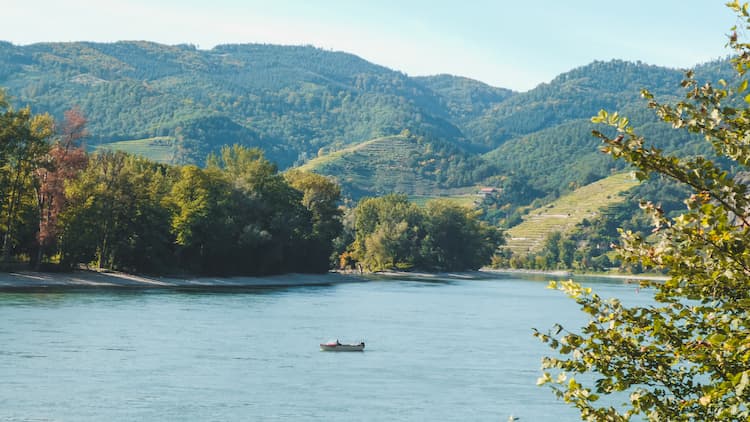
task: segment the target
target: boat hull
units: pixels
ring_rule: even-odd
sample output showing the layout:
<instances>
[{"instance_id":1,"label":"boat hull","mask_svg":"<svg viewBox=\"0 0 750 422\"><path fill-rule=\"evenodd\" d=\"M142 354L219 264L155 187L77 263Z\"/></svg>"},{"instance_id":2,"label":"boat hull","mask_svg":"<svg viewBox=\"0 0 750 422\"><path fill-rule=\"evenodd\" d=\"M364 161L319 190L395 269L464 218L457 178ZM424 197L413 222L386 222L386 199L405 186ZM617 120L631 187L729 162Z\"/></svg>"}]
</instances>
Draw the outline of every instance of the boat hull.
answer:
<instances>
[{"instance_id":1,"label":"boat hull","mask_svg":"<svg viewBox=\"0 0 750 422\"><path fill-rule=\"evenodd\" d=\"M364 351L365 345L363 344L327 344L323 343L325 344L320 344L321 351L346 352L360 352Z\"/></svg>"}]
</instances>

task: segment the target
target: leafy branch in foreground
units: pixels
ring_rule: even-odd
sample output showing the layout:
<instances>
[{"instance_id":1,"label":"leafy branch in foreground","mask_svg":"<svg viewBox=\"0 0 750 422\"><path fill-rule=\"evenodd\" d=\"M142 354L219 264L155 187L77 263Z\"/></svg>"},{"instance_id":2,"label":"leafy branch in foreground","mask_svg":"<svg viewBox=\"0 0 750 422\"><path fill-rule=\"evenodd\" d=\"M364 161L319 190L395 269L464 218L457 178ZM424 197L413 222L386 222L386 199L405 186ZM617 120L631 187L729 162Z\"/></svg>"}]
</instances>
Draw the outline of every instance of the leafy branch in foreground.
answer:
<instances>
[{"instance_id":1,"label":"leafy branch in foreground","mask_svg":"<svg viewBox=\"0 0 750 422\"><path fill-rule=\"evenodd\" d=\"M559 325L544 333L536 331L535 335L559 353L543 359L543 374L538 383L552 385L556 394L579 409L583 419L625 421L636 415L653 420L746 420L750 417L750 232L750 199L741 173L750 163L750 117L747 72L750 67L750 43L741 42L735 32L730 36L729 45L738 52L734 61L739 83L699 84L692 72L687 72L682 85L686 91L684 100L672 105L658 103L647 90L643 95L660 118L677 129L702 134L726 166L702 157L680 158L646 146L645 140L633 131L627 118L603 111L591 121L610 126L614 136L594 132L604 143L603 151L636 167L638 177L644 179L653 173L662 174L690 188L691 194L686 199L687 210L676 218L669 218L656 204L644 202L641 206L653 221L653 235L646 239L631 232L623 232L619 252L625 260L668 270L669 279L665 282L641 281L655 290L655 305L627 307L616 299L606 300L573 282L551 285L576 300L591 320L577 333L566 331ZM728 4L746 23L745 28L750 29L748 6L735 1Z\"/></svg>"}]
</instances>

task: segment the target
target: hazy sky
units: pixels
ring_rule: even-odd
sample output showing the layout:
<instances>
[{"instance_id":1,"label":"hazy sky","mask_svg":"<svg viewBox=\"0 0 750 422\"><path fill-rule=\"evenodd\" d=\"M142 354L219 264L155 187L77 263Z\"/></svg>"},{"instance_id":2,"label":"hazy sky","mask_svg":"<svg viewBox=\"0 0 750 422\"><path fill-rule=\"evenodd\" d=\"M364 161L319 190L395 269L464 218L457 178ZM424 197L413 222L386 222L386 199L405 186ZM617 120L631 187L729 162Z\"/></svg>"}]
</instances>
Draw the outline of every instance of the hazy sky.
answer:
<instances>
[{"instance_id":1,"label":"hazy sky","mask_svg":"<svg viewBox=\"0 0 750 422\"><path fill-rule=\"evenodd\" d=\"M626 0L619 2L584 0L397 0L118 0L1 0L3 20L0 38L18 45L46 41L94 41L147 40L170 44L191 43L205 50L224 43L310 44L322 48L351 52L373 62L413 75L448 73L470 77L496 86L526 90L551 79L558 74L593 61L618 58L674 67L686 67L727 55L726 38L730 27L739 22L720 0Z\"/></svg>"}]
</instances>

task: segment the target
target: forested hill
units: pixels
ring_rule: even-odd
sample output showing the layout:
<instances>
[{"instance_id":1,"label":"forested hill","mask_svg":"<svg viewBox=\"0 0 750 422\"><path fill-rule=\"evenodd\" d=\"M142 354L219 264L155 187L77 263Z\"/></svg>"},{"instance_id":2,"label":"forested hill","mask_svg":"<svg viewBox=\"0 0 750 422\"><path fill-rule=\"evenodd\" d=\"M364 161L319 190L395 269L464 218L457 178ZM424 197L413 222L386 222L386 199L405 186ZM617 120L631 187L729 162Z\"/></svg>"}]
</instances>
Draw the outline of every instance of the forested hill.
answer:
<instances>
[{"instance_id":1,"label":"forested hill","mask_svg":"<svg viewBox=\"0 0 750 422\"><path fill-rule=\"evenodd\" d=\"M93 144L161 137L161 145L165 140L175 143L175 160L198 161L221 144L237 142L263 148L271 159L286 167L309 156L315 156L321 148L332 149L382 136L397 134L407 128L419 134L460 144L468 141L461 130L451 123L455 115L442 97L422 83L403 74L368 62L354 55L308 47L261 45L224 45L205 51L186 45L170 46L146 42L119 42L110 44L90 43L51 43L17 46L7 43L0 44L0 83L19 104L30 104L36 112L48 111L57 116L72 106L78 106L88 118ZM496 96L498 102L511 93L504 90L505 95Z\"/></svg>"},{"instance_id":2,"label":"forested hill","mask_svg":"<svg viewBox=\"0 0 750 422\"><path fill-rule=\"evenodd\" d=\"M678 139L646 111L638 91L647 87L661 99L678 98L682 70L621 61L595 62L563 74L523 94L458 76L411 77L346 53L329 51L307 46L225 45L202 51L190 45L167 46L147 41L107 43L46 43L21 46L0 42L0 86L6 89L16 105L29 104L36 113L48 111L60 119L64 110L77 106L89 121L90 145L108 145L168 162L203 162L207 153L231 143L260 147L283 169L375 139L390 139L397 143L391 148L379 141L382 152L404 151L403 162L423 167L424 183L408 183L390 176L388 182L359 174L334 174L341 180L361 180L362 186L352 187L362 194L383 193L377 186L396 186L405 194L417 189L422 193L478 184L489 184L518 190L525 201L542 196L558 196L561 192L606 176L616 164L597 152L598 142L590 136L589 118L603 108L623 111L663 146L694 152L692 138ZM732 74L727 59L698 66L697 73L700 79L713 81ZM341 172L366 170L367 174L386 174L370 167L336 164L334 159L350 155L338 154L324 167ZM408 133L418 148L404 149L403 134Z\"/></svg>"},{"instance_id":3,"label":"forested hill","mask_svg":"<svg viewBox=\"0 0 750 422\"><path fill-rule=\"evenodd\" d=\"M709 154L705 144L696 136L672 130L670 126L659 121L654 112L648 109L640 94L645 87L663 102L676 102L680 96L680 84L684 76L684 71L637 63L614 60L606 62L598 61L560 75L549 83L512 97L486 112L467 133L477 139L486 139L499 147L484 155L484 159L495 164L499 174L520 176L541 192L552 197L607 176L623 164L614 162L607 156L599 152L600 142L590 134L596 128L589 119L600 110L617 111L630 118L637 132L645 136L650 144L685 155ZM697 80L704 81L733 80L732 69L728 59L695 66Z\"/></svg>"}]
</instances>

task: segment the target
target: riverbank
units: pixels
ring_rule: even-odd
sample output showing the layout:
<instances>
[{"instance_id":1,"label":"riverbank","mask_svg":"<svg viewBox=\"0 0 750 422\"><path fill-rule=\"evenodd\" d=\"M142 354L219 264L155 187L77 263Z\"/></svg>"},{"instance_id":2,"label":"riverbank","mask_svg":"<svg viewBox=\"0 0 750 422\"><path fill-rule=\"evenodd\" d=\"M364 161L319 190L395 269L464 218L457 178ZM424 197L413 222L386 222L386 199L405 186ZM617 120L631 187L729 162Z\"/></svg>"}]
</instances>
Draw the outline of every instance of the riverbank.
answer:
<instances>
[{"instance_id":1,"label":"riverbank","mask_svg":"<svg viewBox=\"0 0 750 422\"><path fill-rule=\"evenodd\" d=\"M372 273L368 273L362 274L362 277L369 278L396 278L401 279L432 280L453 280L457 279L466 280L472 280L492 278L495 277L483 270L477 271L449 272L423 272L417 271L413 272L401 271L380 271Z\"/></svg>"},{"instance_id":2,"label":"riverbank","mask_svg":"<svg viewBox=\"0 0 750 422\"><path fill-rule=\"evenodd\" d=\"M201 277L189 278L144 276L117 272L103 272L88 270L78 270L71 273L22 271L0 273L0 290L10 291L17 290L36 290L110 288L158 289L193 288L197 289L222 288L257 288L326 285L367 281L375 279L392 278L428 281L463 280L478 280L495 278L499 275L515 275L550 278L604 278L619 279L624 281L651 280L666 280L665 276L600 273L579 274L566 271L547 271L516 269L483 269L478 271L436 273L388 271L361 274L352 272L334 272L323 274L300 274L296 273L270 276L246 277Z\"/></svg>"},{"instance_id":3,"label":"riverbank","mask_svg":"<svg viewBox=\"0 0 750 422\"><path fill-rule=\"evenodd\" d=\"M668 279L667 276L648 274L639 275L639 274L616 273L602 272L579 273L570 271L558 270L547 271L543 270L517 269L483 269L480 271L490 273L505 274L535 275L553 277L576 278L604 278L624 280L645 280L664 281Z\"/></svg>"},{"instance_id":4,"label":"riverbank","mask_svg":"<svg viewBox=\"0 0 750 422\"><path fill-rule=\"evenodd\" d=\"M520 269L502 269L484 268L479 271L494 274L507 274L534 275L554 277L573 277L574 274L572 272L563 270L542 270Z\"/></svg>"},{"instance_id":5,"label":"riverbank","mask_svg":"<svg viewBox=\"0 0 750 422\"><path fill-rule=\"evenodd\" d=\"M155 289L186 288L243 288L326 285L362 281L361 277L345 274L334 273L320 274L290 274L255 277L198 277L194 278L156 277L143 276L117 272L104 272L80 270L68 273L51 273L27 271L0 273L0 290L23 290L109 288Z\"/></svg>"}]
</instances>

